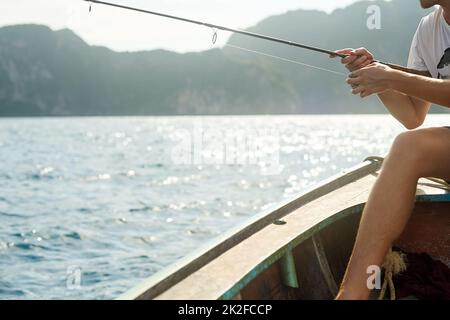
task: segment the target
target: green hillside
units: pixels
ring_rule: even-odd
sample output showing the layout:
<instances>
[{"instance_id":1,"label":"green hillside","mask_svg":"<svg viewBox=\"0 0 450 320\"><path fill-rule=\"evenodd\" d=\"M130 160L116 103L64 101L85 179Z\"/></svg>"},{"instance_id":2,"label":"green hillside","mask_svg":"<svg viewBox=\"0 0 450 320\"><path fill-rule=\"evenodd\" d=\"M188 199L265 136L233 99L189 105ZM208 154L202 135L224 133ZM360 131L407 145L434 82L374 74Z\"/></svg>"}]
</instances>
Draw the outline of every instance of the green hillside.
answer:
<instances>
[{"instance_id":1,"label":"green hillside","mask_svg":"<svg viewBox=\"0 0 450 320\"><path fill-rule=\"evenodd\" d=\"M144 115L228 114L307 113L356 113L383 112L383 107L373 98L362 101L351 95L343 77L255 55L228 47L197 53L181 54L160 50L146 52L120 53L101 47L89 46L70 30L53 31L46 27L35 25L20 25L0 28L0 116ZM366 46L372 50L380 60L405 64L411 39L422 16L426 14L417 3L409 0L395 0L391 2L375 1L382 8L382 30L369 30L366 26L368 2L360 2L329 14L316 11L299 10L268 18L249 30L256 32L332 49ZM325 56L242 36L231 36L230 44L258 50L315 65L340 71L346 71L337 60L332 60Z\"/></svg>"}]
</instances>

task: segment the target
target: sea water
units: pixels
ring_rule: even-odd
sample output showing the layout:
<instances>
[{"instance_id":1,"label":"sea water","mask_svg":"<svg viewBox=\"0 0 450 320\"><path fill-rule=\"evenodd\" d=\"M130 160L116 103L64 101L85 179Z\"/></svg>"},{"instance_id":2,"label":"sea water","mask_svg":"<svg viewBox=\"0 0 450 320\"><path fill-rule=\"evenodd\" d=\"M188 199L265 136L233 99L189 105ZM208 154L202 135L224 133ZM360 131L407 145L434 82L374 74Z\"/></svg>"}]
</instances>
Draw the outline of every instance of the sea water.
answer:
<instances>
[{"instance_id":1,"label":"sea water","mask_svg":"<svg viewBox=\"0 0 450 320\"><path fill-rule=\"evenodd\" d=\"M369 155L385 155L396 135L405 130L390 116L249 116L245 117L138 117L116 118L97 117L89 118L0 118L0 299L107 299L114 298L155 273L255 214L293 197L322 180L361 162ZM426 126L450 125L450 115L429 116Z\"/></svg>"}]
</instances>

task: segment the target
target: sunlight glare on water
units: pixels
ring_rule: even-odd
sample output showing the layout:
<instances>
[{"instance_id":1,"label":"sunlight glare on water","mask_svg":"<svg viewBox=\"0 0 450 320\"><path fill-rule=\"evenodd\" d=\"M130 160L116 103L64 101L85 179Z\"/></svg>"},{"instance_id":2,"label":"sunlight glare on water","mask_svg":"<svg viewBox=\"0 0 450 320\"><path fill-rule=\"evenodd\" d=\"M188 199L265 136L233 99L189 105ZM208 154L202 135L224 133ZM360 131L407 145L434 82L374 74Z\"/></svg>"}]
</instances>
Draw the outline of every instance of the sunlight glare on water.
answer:
<instances>
[{"instance_id":1,"label":"sunlight glare on water","mask_svg":"<svg viewBox=\"0 0 450 320\"><path fill-rule=\"evenodd\" d=\"M256 116L252 117L184 117L13 119L0 119L0 143L2 158L0 208L0 298L34 299L45 298L109 299L115 297L161 269L251 216L299 193L326 178L360 162L369 155L384 155L396 135L404 129L389 116ZM198 151L201 161L190 164L183 163L173 151L194 129L199 122L203 128L216 130L216 138L213 134ZM255 150L239 149L239 144L224 147L220 133L227 131L247 133L250 128L258 137L261 148ZM278 153L277 174L267 174L268 162L262 155L267 152ZM253 157L254 162L215 161L229 152L241 157ZM444 126L450 123L450 116L431 116L426 125ZM74 273L79 275L79 283L73 281Z\"/></svg>"}]
</instances>

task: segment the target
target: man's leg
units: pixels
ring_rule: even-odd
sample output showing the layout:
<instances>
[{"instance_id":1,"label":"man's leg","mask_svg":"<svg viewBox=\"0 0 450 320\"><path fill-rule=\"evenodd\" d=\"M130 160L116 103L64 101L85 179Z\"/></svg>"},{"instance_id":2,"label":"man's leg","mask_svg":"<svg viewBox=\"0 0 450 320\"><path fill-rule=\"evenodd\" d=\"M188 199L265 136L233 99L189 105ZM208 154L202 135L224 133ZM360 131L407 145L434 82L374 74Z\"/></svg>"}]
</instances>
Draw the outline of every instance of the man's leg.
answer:
<instances>
[{"instance_id":1,"label":"man's leg","mask_svg":"<svg viewBox=\"0 0 450 320\"><path fill-rule=\"evenodd\" d=\"M367 267L373 265L380 266L393 242L400 236L409 218L414 205L417 182L420 177L438 177L450 180L450 130L446 128L432 128L406 132L397 137L384 163L380 174L372 190L362 216L354 249L337 299L365 299L369 297L370 291L367 287Z\"/></svg>"}]
</instances>

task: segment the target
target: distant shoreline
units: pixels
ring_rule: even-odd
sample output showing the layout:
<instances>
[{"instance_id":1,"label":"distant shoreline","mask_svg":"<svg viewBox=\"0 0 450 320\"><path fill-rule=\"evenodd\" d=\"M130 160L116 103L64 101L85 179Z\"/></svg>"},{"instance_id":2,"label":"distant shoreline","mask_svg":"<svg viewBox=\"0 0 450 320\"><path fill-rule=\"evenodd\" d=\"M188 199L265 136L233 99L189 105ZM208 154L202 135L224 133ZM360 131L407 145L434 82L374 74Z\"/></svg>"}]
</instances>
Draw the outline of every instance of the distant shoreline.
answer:
<instances>
[{"instance_id":1,"label":"distant shoreline","mask_svg":"<svg viewBox=\"0 0 450 320\"><path fill-rule=\"evenodd\" d=\"M67 119L74 118L72 119L81 118L150 118L191 118L200 117L205 118L238 117L303 117L326 117L330 116L335 117L340 116L344 117L355 116L390 116L390 113L360 113L356 114L350 113L336 113L334 114L239 114L217 115L91 115L57 116L0 116L0 120L3 119ZM450 111L448 112L440 112L430 113L429 116L446 115L450 115Z\"/></svg>"}]
</instances>

